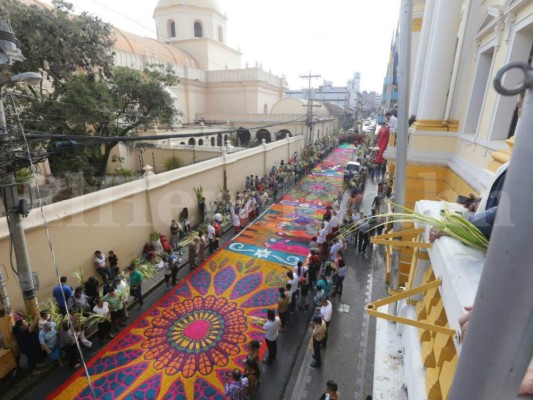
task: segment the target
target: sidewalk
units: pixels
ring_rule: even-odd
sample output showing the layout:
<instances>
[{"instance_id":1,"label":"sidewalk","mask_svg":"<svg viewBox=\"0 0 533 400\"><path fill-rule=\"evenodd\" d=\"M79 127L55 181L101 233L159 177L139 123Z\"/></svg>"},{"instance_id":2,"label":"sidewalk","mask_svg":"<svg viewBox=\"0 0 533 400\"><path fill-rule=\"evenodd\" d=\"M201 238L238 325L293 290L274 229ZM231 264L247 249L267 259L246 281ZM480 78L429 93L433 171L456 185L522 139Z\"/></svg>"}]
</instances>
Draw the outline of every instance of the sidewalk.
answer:
<instances>
[{"instance_id":1,"label":"sidewalk","mask_svg":"<svg viewBox=\"0 0 533 400\"><path fill-rule=\"evenodd\" d=\"M376 319L364 314L364 305L372 300L386 296L386 288L382 278L384 274L383 251L376 246L369 247L365 255L357 254L357 249L351 246L343 252L347 263L348 269L344 284L343 294L332 299L334 311L329 329L328 346L323 351L323 363L321 368L314 369L310 367L312 351L308 345L311 338L308 329L299 353L297 363L285 392L284 400L316 400L325 390L326 382L331 379L337 382L343 399L365 400L367 395L372 395ZM363 200L363 209L366 215L370 213L371 205L376 192L376 186L368 179Z\"/></svg>"}]
</instances>

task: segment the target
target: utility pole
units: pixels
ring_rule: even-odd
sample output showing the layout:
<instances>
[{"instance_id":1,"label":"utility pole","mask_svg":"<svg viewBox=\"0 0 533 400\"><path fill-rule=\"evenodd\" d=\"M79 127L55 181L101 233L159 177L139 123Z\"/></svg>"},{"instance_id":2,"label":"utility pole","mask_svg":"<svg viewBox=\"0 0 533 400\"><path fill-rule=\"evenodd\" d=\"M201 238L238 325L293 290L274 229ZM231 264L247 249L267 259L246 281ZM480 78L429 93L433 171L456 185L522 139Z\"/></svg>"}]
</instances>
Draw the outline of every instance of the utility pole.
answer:
<instances>
[{"instance_id":1,"label":"utility pole","mask_svg":"<svg viewBox=\"0 0 533 400\"><path fill-rule=\"evenodd\" d=\"M3 177L1 184L1 193L4 204L8 226L15 253L18 273L18 278L24 301L26 312L35 317L39 310L36 294L22 219L28 215L29 209L25 199L19 199L15 174L15 164L11 163L0 172ZM8 131L2 95L2 90L5 83L10 82L34 82L41 79L40 74L34 73L24 73L13 76L9 81L0 82L0 144L3 153L13 149L13 138ZM0 67L10 65L15 61L19 61L23 59L22 55L18 49L0 47ZM0 20L0 33L6 40L10 44L16 48L16 40L7 20Z\"/></svg>"},{"instance_id":2,"label":"utility pole","mask_svg":"<svg viewBox=\"0 0 533 400\"><path fill-rule=\"evenodd\" d=\"M407 148L409 109L410 67L411 51L411 35L412 13L413 9L412 4L412 0L401 0L400 28L399 78L398 107L398 120L396 146L396 168L395 191L395 203L401 206L405 206L406 182L407 154ZM390 288L393 292L399 290L400 259L398 250L394 250L391 264L390 283ZM396 314L397 310L397 303L390 303L389 310L389 314ZM394 223L394 231L397 232L401 230L401 223Z\"/></svg>"},{"instance_id":3,"label":"utility pole","mask_svg":"<svg viewBox=\"0 0 533 400\"><path fill-rule=\"evenodd\" d=\"M307 137L305 143L307 145L311 144L311 134L312 130L313 120L312 110L314 106L313 103L313 97L311 92L312 88L312 78L321 78L321 75L317 74L313 75L310 71L308 75L300 75L300 78L304 79L308 79L308 98L307 111L306 124L308 129L307 133Z\"/></svg>"}]
</instances>

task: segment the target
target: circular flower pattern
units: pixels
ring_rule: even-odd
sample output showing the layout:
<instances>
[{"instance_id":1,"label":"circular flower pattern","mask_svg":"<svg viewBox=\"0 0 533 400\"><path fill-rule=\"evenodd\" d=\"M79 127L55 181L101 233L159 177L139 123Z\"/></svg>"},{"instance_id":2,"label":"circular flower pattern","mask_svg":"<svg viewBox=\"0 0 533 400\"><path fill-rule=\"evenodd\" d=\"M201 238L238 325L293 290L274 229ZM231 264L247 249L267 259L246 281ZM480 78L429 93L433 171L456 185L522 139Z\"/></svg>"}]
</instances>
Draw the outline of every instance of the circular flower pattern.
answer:
<instances>
[{"instance_id":1,"label":"circular flower pattern","mask_svg":"<svg viewBox=\"0 0 533 400\"><path fill-rule=\"evenodd\" d=\"M213 296L188 299L174 303L172 307L163 311L161 315L152 320L152 326L144 331L146 339L141 346L148 350L145 354L145 359L154 361L154 369L159 370L165 370L166 375L173 375L180 373L186 378L190 378L196 374L207 375L211 374L215 367L223 367L228 365L231 357L240 354L239 345L248 341L244 333L247 329L246 320L243 310L239 309L236 303L230 302L225 298L218 298Z\"/></svg>"}]
</instances>

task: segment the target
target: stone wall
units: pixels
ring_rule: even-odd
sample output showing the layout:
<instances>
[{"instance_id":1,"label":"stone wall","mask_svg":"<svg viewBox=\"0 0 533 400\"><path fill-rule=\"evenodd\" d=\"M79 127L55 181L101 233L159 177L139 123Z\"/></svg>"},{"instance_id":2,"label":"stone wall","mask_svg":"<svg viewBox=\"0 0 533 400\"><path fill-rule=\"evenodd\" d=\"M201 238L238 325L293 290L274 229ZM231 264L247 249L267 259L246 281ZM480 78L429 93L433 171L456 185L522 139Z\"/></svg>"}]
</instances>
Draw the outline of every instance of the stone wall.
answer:
<instances>
[{"instance_id":1,"label":"stone wall","mask_svg":"<svg viewBox=\"0 0 533 400\"><path fill-rule=\"evenodd\" d=\"M68 276L70 285L77 286L72 274L82 268L86 278L96 274L92 262L94 251L98 249L105 253L112 249L118 256L120 267L125 268L133 259L140 256L143 244L149 239L150 232L157 230L168 235L171 218L176 218L184 207L188 207L192 226L198 223L198 210L194 187L202 186L208 204L219 196L225 170L228 178L228 188L232 194L244 188L245 176L252 174L261 176L268 173L273 165L277 165L295 152L300 152L304 145L304 137L297 136L202 162L164 173L148 175L143 179L43 207L43 211L48 223L50 236L56 255L60 275ZM24 221L32 269L38 273L40 284L38 295L40 301L51 296L52 289L57 282L55 271L40 210L35 208ZM22 298L17 279L10 266L10 240L5 217L0 222L0 268L7 278L7 288L13 308L22 307Z\"/></svg>"}]
</instances>

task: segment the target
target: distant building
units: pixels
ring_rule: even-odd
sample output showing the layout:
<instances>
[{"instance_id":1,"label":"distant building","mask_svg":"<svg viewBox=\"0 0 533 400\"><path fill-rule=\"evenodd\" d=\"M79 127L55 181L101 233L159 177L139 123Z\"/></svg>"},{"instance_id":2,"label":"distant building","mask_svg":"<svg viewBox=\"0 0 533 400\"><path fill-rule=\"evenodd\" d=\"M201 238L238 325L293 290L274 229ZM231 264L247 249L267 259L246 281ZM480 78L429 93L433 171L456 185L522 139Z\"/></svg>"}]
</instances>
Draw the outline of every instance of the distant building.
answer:
<instances>
[{"instance_id":1,"label":"distant building","mask_svg":"<svg viewBox=\"0 0 533 400\"><path fill-rule=\"evenodd\" d=\"M347 86L343 87L335 87L331 81L324 81L323 85L318 87L317 89L311 89L311 96L309 96L309 89L291 90L286 90L286 96L306 100L308 100L310 97L315 100L332 103L346 110L351 109L355 109L360 91L360 72L354 73L354 78L347 81Z\"/></svg>"}]
</instances>

